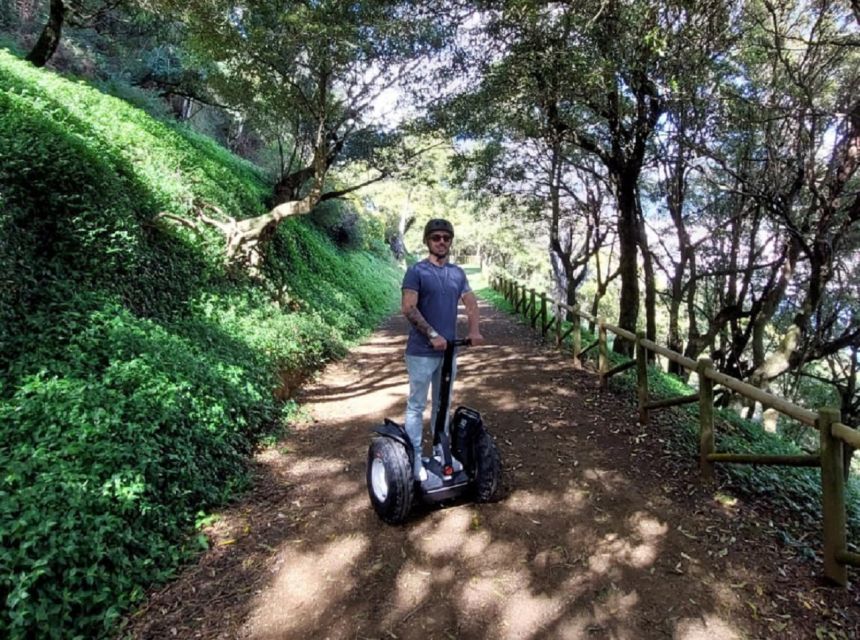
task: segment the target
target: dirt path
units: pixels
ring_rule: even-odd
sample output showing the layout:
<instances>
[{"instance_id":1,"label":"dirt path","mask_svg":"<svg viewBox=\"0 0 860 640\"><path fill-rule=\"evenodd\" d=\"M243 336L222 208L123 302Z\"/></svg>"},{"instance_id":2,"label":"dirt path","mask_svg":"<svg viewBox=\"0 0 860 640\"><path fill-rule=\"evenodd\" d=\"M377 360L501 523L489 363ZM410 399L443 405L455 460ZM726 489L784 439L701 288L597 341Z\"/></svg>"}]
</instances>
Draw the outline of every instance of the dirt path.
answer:
<instances>
[{"instance_id":1,"label":"dirt path","mask_svg":"<svg viewBox=\"0 0 860 640\"><path fill-rule=\"evenodd\" d=\"M570 638L811 638L820 629L835 638L859 636L860 624L849 606L857 591L838 591L839 607L830 606L833 592L817 583L818 566L796 560L743 504L725 505L697 482L694 463L664 455L659 425L644 429L637 424L635 405L610 393L600 393L593 373L575 370L568 358L539 342L534 333L511 318L484 306L482 328L491 345L461 355L455 403L477 407L497 440L505 469L504 498L496 504L461 504L417 511L404 527L381 524L370 507L365 486L365 460L370 430L386 416L402 421L406 388L402 353L406 326L395 317L345 360L329 367L301 396L311 417L283 442L256 457L254 490L208 530L213 548L175 582L153 596L131 623L129 634L137 638L238 638L258 640L320 638L479 639Z\"/></svg>"}]
</instances>

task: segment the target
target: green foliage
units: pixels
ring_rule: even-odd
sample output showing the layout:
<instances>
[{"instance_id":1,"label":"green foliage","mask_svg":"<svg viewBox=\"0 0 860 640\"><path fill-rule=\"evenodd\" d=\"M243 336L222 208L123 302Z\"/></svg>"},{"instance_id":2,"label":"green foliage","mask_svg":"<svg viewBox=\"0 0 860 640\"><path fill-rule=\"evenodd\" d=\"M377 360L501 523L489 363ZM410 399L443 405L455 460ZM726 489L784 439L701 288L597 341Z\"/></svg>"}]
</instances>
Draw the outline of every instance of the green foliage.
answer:
<instances>
[{"instance_id":1,"label":"green foliage","mask_svg":"<svg viewBox=\"0 0 860 640\"><path fill-rule=\"evenodd\" d=\"M379 262L366 254L352 253L341 258L332 243L321 238L302 220L292 219L281 225L270 247L270 256L266 268L267 280L276 288L275 295L282 304L318 317L322 323L349 339L359 334L360 327L368 322L374 323L393 310L396 303L390 292L399 290L399 272L392 269L379 270Z\"/></svg>"},{"instance_id":2,"label":"green foliage","mask_svg":"<svg viewBox=\"0 0 860 640\"><path fill-rule=\"evenodd\" d=\"M0 448L3 452L3 478L0 487L0 548L0 597L8 604L0 625L13 638L37 630L63 638L74 629L97 636L108 632L122 610L141 596L146 585L166 578L185 554L182 544L198 510L222 502L243 479L244 459L255 437L273 418L270 363L238 341L192 319L173 328L136 317L116 303L85 299L72 301L71 307L93 309L67 321L71 339L64 351L39 350L29 357L40 369L18 380L14 394L0 402Z\"/></svg>"},{"instance_id":3,"label":"green foliage","mask_svg":"<svg viewBox=\"0 0 860 640\"><path fill-rule=\"evenodd\" d=\"M0 52L0 78L5 93L30 103L34 115L59 127L67 138L76 138L96 154L120 167L134 165L136 176L146 183L153 201L139 203L137 213L144 215L166 210L179 214L188 213L204 201L236 215L262 212L262 201L270 191L261 173L252 165L236 158L210 140L180 127L152 119L143 111L115 98L110 98L85 84L69 82L18 62L6 52ZM120 168L117 173L129 180L128 171Z\"/></svg>"},{"instance_id":4,"label":"green foliage","mask_svg":"<svg viewBox=\"0 0 860 640\"><path fill-rule=\"evenodd\" d=\"M201 516L244 487L248 454L295 416L293 405L279 406L273 393L280 375L305 374L338 355L397 303L399 271L391 262L366 252L343 253L307 220L292 220L279 229L265 268L272 278L255 281L224 270L222 238L203 229L198 233L153 220L160 211L187 215L206 203L238 217L258 214L269 191L258 170L196 134L152 119L144 112L83 84L60 79L0 53L0 422L0 589L2 638L112 636L118 619L154 583L165 580L189 554L205 546L194 529Z\"/></svg>"},{"instance_id":5,"label":"green foliage","mask_svg":"<svg viewBox=\"0 0 860 640\"><path fill-rule=\"evenodd\" d=\"M338 247L352 249L366 249L375 231L368 219L361 217L356 209L351 203L336 199L320 202L307 217L323 231Z\"/></svg>"}]
</instances>

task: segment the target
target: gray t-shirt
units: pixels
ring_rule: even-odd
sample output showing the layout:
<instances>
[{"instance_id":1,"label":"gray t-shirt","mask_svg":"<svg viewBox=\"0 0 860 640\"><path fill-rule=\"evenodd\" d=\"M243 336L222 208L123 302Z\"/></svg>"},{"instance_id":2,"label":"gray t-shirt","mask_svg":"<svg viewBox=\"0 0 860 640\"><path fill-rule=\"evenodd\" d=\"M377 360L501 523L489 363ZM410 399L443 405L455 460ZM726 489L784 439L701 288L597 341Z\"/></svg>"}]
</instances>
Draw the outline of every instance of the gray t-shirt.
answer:
<instances>
[{"instance_id":1,"label":"gray t-shirt","mask_svg":"<svg viewBox=\"0 0 860 640\"><path fill-rule=\"evenodd\" d=\"M449 341L456 339L457 314L459 301L463 294L471 291L465 272L459 266L449 263L439 266L433 264L427 258L408 268L403 280L402 289L415 290L418 294L417 308L430 325L441 335ZM414 355L442 357L443 352L434 350L428 338L421 333L413 326L409 334L406 351L406 355Z\"/></svg>"}]
</instances>

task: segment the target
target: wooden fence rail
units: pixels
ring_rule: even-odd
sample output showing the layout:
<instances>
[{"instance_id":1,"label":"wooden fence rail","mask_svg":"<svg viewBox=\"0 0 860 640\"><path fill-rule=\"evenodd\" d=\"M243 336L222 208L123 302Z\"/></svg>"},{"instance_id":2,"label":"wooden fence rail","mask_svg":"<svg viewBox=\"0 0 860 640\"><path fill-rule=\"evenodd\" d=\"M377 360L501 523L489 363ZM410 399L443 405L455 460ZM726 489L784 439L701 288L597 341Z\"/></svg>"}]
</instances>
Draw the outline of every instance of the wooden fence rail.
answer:
<instances>
[{"instance_id":1,"label":"wooden fence rail","mask_svg":"<svg viewBox=\"0 0 860 640\"><path fill-rule=\"evenodd\" d=\"M544 293L539 295L540 305L538 309L536 291L505 277L497 277L492 280L492 287L501 293L526 320L545 337L555 323L555 342L560 348L565 338L571 336L573 357L576 363L590 350L598 348L598 370L601 388L605 387L610 377L634 367L637 373L637 391L640 422L646 425L653 410L695 402L699 402L699 468L705 481L714 481L714 464L721 463L821 467L822 488L823 553L825 577L842 587L847 585L847 566L860 566L860 554L847 551L845 491L842 448L845 443L860 450L860 431L841 423L840 411L825 406L817 411L806 409L718 371L708 357L693 360L646 339L643 333L636 334L607 323L604 318L596 318L577 307L553 300ZM729 453L715 451L714 424L714 385L724 387L818 430L820 435L820 452L816 455L783 456ZM697 373L699 384L699 393L654 402L649 399L647 361L649 352L654 353ZM608 333L635 343L635 359L609 369ZM583 319L596 325L598 333L598 340L582 351L580 331ZM572 319L572 327L562 331L562 319L565 314ZM552 319L548 319L548 306L554 310Z\"/></svg>"}]
</instances>

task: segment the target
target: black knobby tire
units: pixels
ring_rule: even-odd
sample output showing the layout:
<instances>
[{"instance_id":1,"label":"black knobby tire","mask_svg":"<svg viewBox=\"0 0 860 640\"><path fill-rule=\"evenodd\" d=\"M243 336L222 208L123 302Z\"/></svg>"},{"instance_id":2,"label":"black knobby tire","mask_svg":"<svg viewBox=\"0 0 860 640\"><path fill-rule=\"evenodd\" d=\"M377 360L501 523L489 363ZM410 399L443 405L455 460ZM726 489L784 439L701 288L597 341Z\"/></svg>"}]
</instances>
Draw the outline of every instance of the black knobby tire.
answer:
<instances>
[{"instance_id":1,"label":"black knobby tire","mask_svg":"<svg viewBox=\"0 0 860 640\"><path fill-rule=\"evenodd\" d=\"M405 521L412 506L414 487L412 467L406 450L402 443L387 437L374 437L368 451L366 478L369 497L376 512L381 519L390 524L399 524Z\"/></svg>"},{"instance_id":2,"label":"black knobby tire","mask_svg":"<svg viewBox=\"0 0 860 640\"><path fill-rule=\"evenodd\" d=\"M477 502L491 502L498 499L501 488L501 468L500 455L493 439L487 431L482 429L476 439L474 452L475 458L475 498Z\"/></svg>"}]
</instances>

